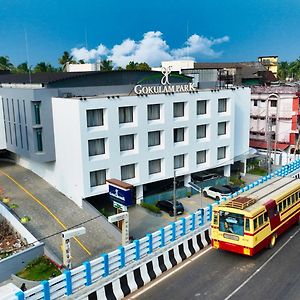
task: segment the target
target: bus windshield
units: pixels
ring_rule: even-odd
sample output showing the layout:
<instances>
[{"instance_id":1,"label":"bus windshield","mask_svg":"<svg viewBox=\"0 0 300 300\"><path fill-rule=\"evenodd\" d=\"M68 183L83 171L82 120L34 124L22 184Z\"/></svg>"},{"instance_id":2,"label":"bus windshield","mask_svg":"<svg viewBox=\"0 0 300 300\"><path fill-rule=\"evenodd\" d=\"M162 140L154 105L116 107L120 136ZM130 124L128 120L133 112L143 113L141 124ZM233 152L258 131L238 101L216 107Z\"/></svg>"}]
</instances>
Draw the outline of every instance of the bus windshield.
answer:
<instances>
[{"instance_id":1,"label":"bus windshield","mask_svg":"<svg viewBox=\"0 0 300 300\"><path fill-rule=\"evenodd\" d=\"M220 211L219 214L219 230L223 232L226 232L239 235L242 236L244 235L244 216L240 214L232 213L225 211Z\"/></svg>"}]
</instances>

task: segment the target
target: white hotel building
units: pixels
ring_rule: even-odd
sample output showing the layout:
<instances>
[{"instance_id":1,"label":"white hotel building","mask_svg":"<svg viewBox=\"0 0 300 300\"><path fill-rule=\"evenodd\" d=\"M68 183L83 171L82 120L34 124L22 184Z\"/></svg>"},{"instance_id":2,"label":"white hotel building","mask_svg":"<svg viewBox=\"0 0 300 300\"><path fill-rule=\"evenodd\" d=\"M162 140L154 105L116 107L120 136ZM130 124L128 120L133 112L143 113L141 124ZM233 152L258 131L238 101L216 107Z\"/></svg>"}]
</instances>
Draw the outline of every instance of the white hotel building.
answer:
<instances>
[{"instance_id":1,"label":"white hotel building","mask_svg":"<svg viewBox=\"0 0 300 300\"><path fill-rule=\"evenodd\" d=\"M149 71L113 71L111 72L92 72L33 74L30 82L27 74L15 75L0 75L0 98L1 102L0 119L0 148L11 152L17 163L33 171L74 201L77 205L82 206L82 199L107 193L106 179L115 178L131 184L135 187L136 202L142 201L145 184L172 178L176 169L176 176L183 176L185 185L191 180L191 175L204 170L223 166L225 176L230 176L230 166L237 160L243 160L249 150L250 88L213 89L197 90L190 85L190 78L177 74L169 75L169 82L164 82L165 93L138 95L136 85L144 87L157 87L161 85L162 73ZM185 91L180 85L189 86L189 92ZM151 92L160 91L152 88ZM150 91L145 88L144 92Z\"/></svg>"}]
</instances>

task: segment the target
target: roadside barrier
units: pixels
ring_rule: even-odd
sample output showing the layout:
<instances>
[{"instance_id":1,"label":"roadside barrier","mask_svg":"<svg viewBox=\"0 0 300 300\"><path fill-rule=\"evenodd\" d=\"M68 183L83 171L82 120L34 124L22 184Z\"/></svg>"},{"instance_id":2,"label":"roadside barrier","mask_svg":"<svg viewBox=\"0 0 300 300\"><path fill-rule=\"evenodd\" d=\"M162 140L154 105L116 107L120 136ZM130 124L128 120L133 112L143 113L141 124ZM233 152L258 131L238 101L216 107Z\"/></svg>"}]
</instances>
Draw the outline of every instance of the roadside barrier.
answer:
<instances>
[{"instance_id":1,"label":"roadside barrier","mask_svg":"<svg viewBox=\"0 0 300 300\"><path fill-rule=\"evenodd\" d=\"M100 258L85 262L80 266L71 270L67 270L61 275L52 279L41 282L41 284L31 289L24 292L18 292L10 299L26 300L24 299L37 300L41 299L50 300L61 299L69 296L69 299L120 299L147 283L201 249L210 243L210 224L214 203L173 223L153 233L149 233L144 237L126 246L120 246L115 250L109 253L101 254ZM238 191L237 195L258 185L270 179L275 176L286 176L290 174L295 174L300 167L300 160L296 160L274 172L257 180Z\"/></svg>"}]
</instances>

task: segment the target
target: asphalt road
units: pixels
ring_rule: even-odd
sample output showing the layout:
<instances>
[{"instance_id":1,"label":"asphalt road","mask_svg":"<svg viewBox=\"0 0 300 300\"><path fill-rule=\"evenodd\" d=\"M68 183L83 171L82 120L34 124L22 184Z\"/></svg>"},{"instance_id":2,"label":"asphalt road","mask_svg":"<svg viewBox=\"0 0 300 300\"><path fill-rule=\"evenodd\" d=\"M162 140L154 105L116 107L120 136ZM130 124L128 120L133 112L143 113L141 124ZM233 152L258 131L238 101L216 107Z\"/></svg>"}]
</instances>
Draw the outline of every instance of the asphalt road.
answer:
<instances>
[{"instance_id":1,"label":"asphalt road","mask_svg":"<svg viewBox=\"0 0 300 300\"><path fill-rule=\"evenodd\" d=\"M181 300L188 299L207 299L211 300L228 299L258 300L263 299L281 300L284 299L293 300L300 299L300 226L294 226L277 240L276 246L272 250L267 249L253 257L248 257L214 249L208 249L206 253L197 257L192 257L184 263L160 277L142 289L133 294L129 295L126 299L148 299L146 300L171 299ZM180 269L176 273L176 268Z\"/></svg>"}]
</instances>

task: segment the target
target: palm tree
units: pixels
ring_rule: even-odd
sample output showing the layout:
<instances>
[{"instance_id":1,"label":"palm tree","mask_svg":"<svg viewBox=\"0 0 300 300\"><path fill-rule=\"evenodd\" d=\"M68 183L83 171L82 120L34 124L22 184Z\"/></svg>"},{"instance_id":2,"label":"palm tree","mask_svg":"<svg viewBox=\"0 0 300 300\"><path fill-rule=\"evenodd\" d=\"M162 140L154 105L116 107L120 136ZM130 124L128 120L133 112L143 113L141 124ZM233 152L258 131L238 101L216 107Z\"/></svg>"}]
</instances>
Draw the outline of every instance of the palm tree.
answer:
<instances>
[{"instance_id":1,"label":"palm tree","mask_svg":"<svg viewBox=\"0 0 300 300\"><path fill-rule=\"evenodd\" d=\"M37 64L33 70L33 72L55 72L57 71L51 64L43 62L41 62Z\"/></svg>"},{"instance_id":2,"label":"palm tree","mask_svg":"<svg viewBox=\"0 0 300 300\"><path fill-rule=\"evenodd\" d=\"M14 68L14 66L11 62L10 64L9 57L7 56L0 56L0 70L7 70L12 71Z\"/></svg>"},{"instance_id":3,"label":"palm tree","mask_svg":"<svg viewBox=\"0 0 300 300\"><path fill-rule=\"evenodd\" d=\"M283 61L278 64L278 75L279 79L284 80L286 80L287 77L289 77L289 63L287 61Z\"/></svg>"},{"instance_id":4,"label":"palm tree","mask_svg":"<svg viewBox=\"0 0 300 300\"><path fill-rule=\"evenodd\" d=\"M141 63L139 63L137 67L137 70L150 71L151 69L151 67L145 62Z\"/></svg>"},{"instance_id":5,"label":"palm tree","mask_svg":"<svg viewBox=\"0 0 300 300\"><path fill-rule=\"evenodd\" d=\"M64 51L63 55L58 59L59 64L63 65L62 66L62 70L65 71L67 63L68 64L72 64L77 62L73 59L73 57L68 51Z\"/></svg>"},{"instance_id":6,"label":"palm tree","mask_svg":"<svg viewBox=\"0 0 300 300\"><path fill-rule=\"evenodd\" d=\"M137 70L138 65L139 64L133 61L130 61L126 66L126 70Z\"/></svg>"},{"instance_id":7,"label":"palm tree","mask_svg":"<svg viewBox=\"0 0 300 300\"><path fill-rule=\"evenodd\" d=\"M30 71L28 66L27 62L24 62L20 64L15 68L15 72L18 73L28 73Z\"/></svg>"},{"instance_id":8,"label":"palm tree","mask_svg":"<svg viewBox=\"0 0 300 300\"><path fill-rule=\"evenodd\" d=\"M103 71L109 71L113 70L113 64L111 60L102 60L100 64L100 70Z\"/></svg>"}]
</instances>

